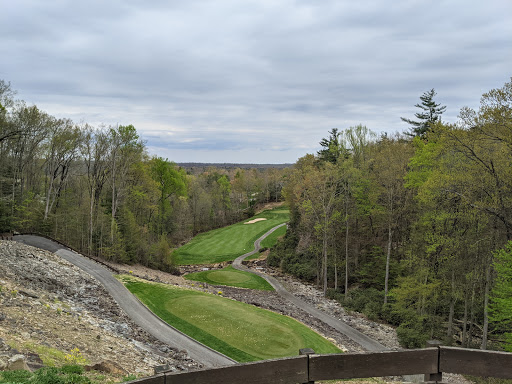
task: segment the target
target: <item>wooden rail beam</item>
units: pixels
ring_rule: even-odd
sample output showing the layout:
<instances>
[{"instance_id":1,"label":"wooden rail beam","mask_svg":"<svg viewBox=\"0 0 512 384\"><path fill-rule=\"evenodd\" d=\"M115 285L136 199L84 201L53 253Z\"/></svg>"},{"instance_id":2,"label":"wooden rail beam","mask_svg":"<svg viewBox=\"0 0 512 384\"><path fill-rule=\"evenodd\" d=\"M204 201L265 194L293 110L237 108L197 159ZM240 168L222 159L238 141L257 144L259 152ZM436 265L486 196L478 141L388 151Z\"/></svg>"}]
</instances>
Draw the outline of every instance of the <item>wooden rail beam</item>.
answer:
<instances>
[{"instance_id":1,"label":"wooden rail beam","mask_svg":"<svg viewBox=\"0 0 512 384\"><path fill-rule=\"evenodd\" d=\"M308 382L308 356L300 356L290 358L271 360L261 362L249 363L205 370L201 370L184 373L165 373L166 379L165 384L197 384L212 383L235 384L250 384L273 383L287 384Z\"/></svg>"},{"instance_id":2,"label":"wooden rail beam","mask_svg":"<svg viewBox=\"0 0 512 384\"><path fill-rule=\"evenodd\" d=\"M482 350L467 349L452 347L440 347L440 370L444 372L466 374L483 377L512 378L512 353Z\"/></svg>"},{"instance_id":3,"label":"wooden rail beam","mask_svg":"<svg viewBox=\"0 0 512 384\"><path fill-rule=\"evenodd\" d=\"M419 374L431 374L438 373L438 348L429 348L425 349L402 351L394 351L373 353L351 354L315 355L309 356L309 381L356 378L363 378L402 375Z\"/></svg>"}]
</instances>

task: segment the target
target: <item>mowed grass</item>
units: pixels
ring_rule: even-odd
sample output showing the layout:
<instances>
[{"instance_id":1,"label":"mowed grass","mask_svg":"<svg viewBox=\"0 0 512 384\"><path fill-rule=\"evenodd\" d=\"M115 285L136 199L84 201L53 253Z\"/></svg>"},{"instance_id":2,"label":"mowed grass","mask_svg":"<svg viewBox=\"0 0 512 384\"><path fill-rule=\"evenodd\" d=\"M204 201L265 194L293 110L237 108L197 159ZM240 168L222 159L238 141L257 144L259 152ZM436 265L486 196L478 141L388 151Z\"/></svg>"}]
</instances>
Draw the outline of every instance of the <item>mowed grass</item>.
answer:
<instances>
[{"instance_id":1,"label":"mowed grass","mask_svg":"<svg viewBox=\"0 0 512 384\"><path fill-rule=\"evenodd\" d=\"M154 283L147 283L130 276L122 276L121 279L129 290L163 320L191 337L239 362L247 362L298 355L299 348L313 348L316 353L341 353L339 349L327 340L296 320L250 305L207 293Z\"/></svg>"},{"instance_id":2,"label":"mowed grass","mask_svg":"<svg viewBox=\"0 0 512 384\"><path fill-rule=\"evenodd\" d=\"M272 286L265 280L259 276L248 272L237 270L231 266L229 266L220 270L200 271L202 272L191 273L184 276L186 279L196 281L202 282L214 285L222 285L261 290L273 290Z\"/></svg>"},{"instance_id":3,"label":"mowed grass","mask_svg":"<svg viewBox=\"0 0 512 384\"><path fill-rule=\"evenodd\" d=\"M210 231L196 236L188 243L173 252L174 260L176 264L181 265L204 264L209 264L233 260L237 257L254 249L254 242L269 230L274 227L289 220L289 213L288 209L279 208L265 211L245 221L226 227ZM249 221L260 218L265 219L251 224L243 224Z\"/></svg>"}]
</instances>

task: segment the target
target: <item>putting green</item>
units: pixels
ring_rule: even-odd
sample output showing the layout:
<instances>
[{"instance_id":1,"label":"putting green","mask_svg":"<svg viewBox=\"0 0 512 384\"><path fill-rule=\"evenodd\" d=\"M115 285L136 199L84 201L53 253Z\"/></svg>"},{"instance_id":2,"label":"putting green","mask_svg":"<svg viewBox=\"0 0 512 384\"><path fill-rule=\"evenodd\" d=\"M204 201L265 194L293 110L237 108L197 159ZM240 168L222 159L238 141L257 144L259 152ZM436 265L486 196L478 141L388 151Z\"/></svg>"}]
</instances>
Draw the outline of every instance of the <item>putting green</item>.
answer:
<instances>
[{"instance_id":1,"label":"putting green","mask_svg":"<svg viewBox=\"0 0 512 384\"><path fill-rule=\"evenodd\" d=\"M133 293L163 320L186 334L208 346L240 362L244 362L292 356L296 356L300 348L312 348L318 353L340 353L339 349L328 341L301 323L291 318L247 304L215 295L193 290L182 289L172 286L154 283L147 283L130 276L122 276L121 279L129 290Z\"/></svg>"},{"instance_id":2,"label":"putting green","mask_svg":"<svg viewBox=\"0 0 512 384\"><path fill-rule=\"evenodd\" d=\"M185 279L203 282L214 285L224 285L245 288L263 290L273 290L272 286L264 279L254 274L243 271L236 270L231 265L221 270L203 271L185 275Z\"/></svg>"},{"instance_id":3,"label":"putting green","mask_svg":"<svg viewBox=\"0 0 512 384\"><path fill-rule=\"evenodd\" d=\"M210 280L216 282L220 284L227 283L225 284L234 283L242 283L246 282L250 280L250 276L247 276L233 272L227 271L212 271L208 276Z\"/></svg>"}]
</instances>

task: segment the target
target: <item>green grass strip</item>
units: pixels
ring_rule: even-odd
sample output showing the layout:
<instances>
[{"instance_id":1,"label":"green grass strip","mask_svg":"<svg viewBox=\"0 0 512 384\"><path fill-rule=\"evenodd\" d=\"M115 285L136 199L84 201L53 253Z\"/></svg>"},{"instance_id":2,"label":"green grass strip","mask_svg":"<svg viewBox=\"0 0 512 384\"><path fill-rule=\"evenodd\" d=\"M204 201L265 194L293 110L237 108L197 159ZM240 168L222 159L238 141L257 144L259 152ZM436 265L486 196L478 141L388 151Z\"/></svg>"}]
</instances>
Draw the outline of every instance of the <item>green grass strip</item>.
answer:
<instances>
[{"instance_id":1,"label":"green grass strip","mask_svg":"<svg viewBox=\"0 0 512 384\"><path fill-rule=\"evenodd\" d=\"M186 279L196 281L207 283L213 285L221 285L260 290L273 290L273 288L266 280L261 277L251 273L237 270L231 266L229 266L220 270L214 270L191 273L184 276Z\"/></svg>"},{"instance_id":2,"label":"green grass strip","mask_svg":"<svg viewBox=\"0 0 512 384\"><path fill-rule=\"evenodd\" d=\"M287 209L279 208L272 210L267 210L245 221L226 227L210 231L199 235L195 237L188 243L173 252L174 262L179 265L210 264L233 260L237 257L254 249L254 242L265 233L272 228L289 220L289 212ZM251 224L244 224L254 219L265 219Z\"/></svg>"},{"instance_id":3,"label":"green grass strip","mask_svg":"<svg viewBox=\"0 0 512 384\"><path fill-rule=\"evenodd\" d=\"M318 353L340 353L339 349L331 343L298 321L254 306L232 300L219 296L160 284L143 282L130 276L122 276L121 278L129 290L133 293L156 314L169 324L202 343L240 362L246 362L292 356L296 356L300 348L312 348Z\"/></svg>"},{"instance_id":4,"label":"green grass strip","mask_svg":"<svg viewBox=\"0 0 512 384\"><path fill-rule=\"evenodd\" d=\"M282 226L273 232L268 236L261 242L261 247L265 248L269 248L273 247L277 244L278 238L282 237L285 235L287 228L286 226Z\"/></svg>"}]
</instances>

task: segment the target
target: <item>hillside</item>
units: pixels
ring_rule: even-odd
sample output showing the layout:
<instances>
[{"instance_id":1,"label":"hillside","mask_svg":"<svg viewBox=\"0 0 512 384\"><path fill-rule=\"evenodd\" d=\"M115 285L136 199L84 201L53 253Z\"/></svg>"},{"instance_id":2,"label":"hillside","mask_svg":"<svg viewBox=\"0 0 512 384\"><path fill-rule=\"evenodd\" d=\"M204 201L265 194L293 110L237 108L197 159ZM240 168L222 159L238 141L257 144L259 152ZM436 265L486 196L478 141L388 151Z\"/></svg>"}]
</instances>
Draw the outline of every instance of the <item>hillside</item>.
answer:
<instances>
[{"instance_id":1,"label":"hillside","mask_svg":"<svg viewBox=\"0 0 512 384\"><path fill-rule=\"evenodd\" d=\"M0 369L4 368L11 357L22 354L31 368L37 368L43 365L60 365L82 356L89 365L103 363L102 373L114 380L128 375L145 376L153 374L155 366L166 364L172 369L182 371L201 365L189 358L185 352L174 350L159 342L132 322L109 296L101 285L87 274L52 253L10 241L0 241Z\"/></svg>"}]
</instances>

